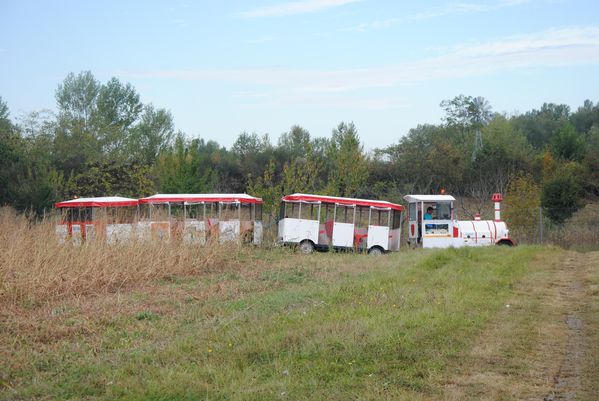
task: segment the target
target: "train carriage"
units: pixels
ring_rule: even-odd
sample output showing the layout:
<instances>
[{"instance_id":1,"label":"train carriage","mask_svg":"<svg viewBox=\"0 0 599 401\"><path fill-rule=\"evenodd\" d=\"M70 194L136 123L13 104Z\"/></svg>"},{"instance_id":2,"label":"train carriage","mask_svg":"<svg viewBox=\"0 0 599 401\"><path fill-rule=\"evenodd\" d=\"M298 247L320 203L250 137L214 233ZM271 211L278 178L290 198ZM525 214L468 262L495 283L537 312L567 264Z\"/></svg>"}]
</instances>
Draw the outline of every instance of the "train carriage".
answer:
<instances>
[{"instance_id":1,"label":"train carriage","mask_svg":"<svg viewBox=\"0 0 599 401\"><path fill-rule=\"evenodd\" d=\"M143 217L141 221L143 236L162 239L181 238L187 242L204 244L211 239L217 239L222 243L240 239L260 245L262 238L262 199L245 194L157 194L139 200Z\"/></svg>"},{"instance_id":2,"label":"train carriage","mask_svg":"<svg viewBox=\"0 0 599 401\"><path fill-rule=\"evenodd\" d=\"M385 252L399 250L400 244L402 206L385 201L303 194L298 193L282 197L281 212L278 228L278 241L283 244L298 245L300 250L305 253L310 253L316 249L322 250L335 249L354 249L374 254L380 254Z\"/></svg>"},{"instance_id":3,"label":"train carriage","mask_svg":"<svg viewBox=\"0 0 599 401\"><path fill-rule=\"evenodd\" d=\"M56 227L56 232L61 242L69 240L77 244L90 239L106 240L110 244L127 241L135 237L135 226L137 215L138 200L134 199L115 196L109 197L100 197L78 198L56 203L55 207L61 210L61 221Z\"/></svg>"}]
</instances>

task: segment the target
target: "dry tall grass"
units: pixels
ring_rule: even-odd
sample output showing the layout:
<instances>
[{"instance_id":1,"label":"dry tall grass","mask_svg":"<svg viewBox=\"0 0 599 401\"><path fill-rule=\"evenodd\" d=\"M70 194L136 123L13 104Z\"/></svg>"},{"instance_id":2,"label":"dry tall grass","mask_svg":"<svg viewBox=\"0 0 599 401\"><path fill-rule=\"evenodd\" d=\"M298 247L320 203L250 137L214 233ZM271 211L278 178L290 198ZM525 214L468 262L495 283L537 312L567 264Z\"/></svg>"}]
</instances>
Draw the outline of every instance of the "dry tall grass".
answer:
<instances>
[{"instance_id":1,"label":"dry tall grass","mask_svg":"<svg viewBox=\"0 0 599 401\"><path fill-rule=\"evenodd\" d=\"M587 204L584 208L580 209L561 225L549 227L547 231L547 240L551 243L560 246L564 248L580 250L595 250L599 249L599 202Z\"/></svg>"},{"instance_id":2,"label":"dry tall grass","mask_svg":"<svg viewBox=\"0 0 599 401\"><path fill-rule=\"evenodd\" d=\"M112 292L122 288L154 280L197 275L225 270L234 271L243 267L243 260L250 256L253 251L250 246L241 246L234 243L222 244L212 243L205 246L184 244L180 241L163 242L159 241L135 242L119 245L108 245L99 241L89 241L83 245L60 244L55 234L55 218L32 224L25 216L17 215L11 208L0 208L0 305L9 306L37 305L65 298Z\"/></svg>"}]
</instances>

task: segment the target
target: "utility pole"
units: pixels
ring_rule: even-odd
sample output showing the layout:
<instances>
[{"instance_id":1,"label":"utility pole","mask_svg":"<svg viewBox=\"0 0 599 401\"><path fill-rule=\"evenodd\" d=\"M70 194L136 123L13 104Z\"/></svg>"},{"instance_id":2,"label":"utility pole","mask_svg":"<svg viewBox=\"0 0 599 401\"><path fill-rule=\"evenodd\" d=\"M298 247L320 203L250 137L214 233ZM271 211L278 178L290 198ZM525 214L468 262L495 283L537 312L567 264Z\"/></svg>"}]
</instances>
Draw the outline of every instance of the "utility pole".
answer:
<instances>
[{"instance_id":1,"label":"utility pole","mask_svg":"<svg viewBox=\"0 0 599 401\"><path fill-rule=\"evenodd\" d=\"M543 217L542 208L540 205L539 209L539 213L540 223L539 221L540 229L540 243L543 243Z\"/></svg>"}]
</instances>

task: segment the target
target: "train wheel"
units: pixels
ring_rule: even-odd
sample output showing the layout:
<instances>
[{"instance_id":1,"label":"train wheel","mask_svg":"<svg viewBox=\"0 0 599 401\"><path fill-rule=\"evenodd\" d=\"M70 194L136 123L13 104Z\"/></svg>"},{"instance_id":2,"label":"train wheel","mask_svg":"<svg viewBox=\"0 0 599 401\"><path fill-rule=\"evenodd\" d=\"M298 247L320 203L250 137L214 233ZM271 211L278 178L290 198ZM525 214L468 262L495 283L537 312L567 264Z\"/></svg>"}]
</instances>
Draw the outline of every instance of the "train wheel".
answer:
<instances>
[{"instance_id":1,"label":"train wheel","mask_svg":"<svg viewBox=\"0 0 599 401\"><path fill-rule=\"evenodd\" d=\"M376 246L378 247L372 247L368 252L369 255L375 256L379 256L383 255L384 252L383 251L380 247Z\"/></svg>"},{"instance_id":2,"label":"train wheel","mask_svg":"<svg viewBox=\"0 0 599 401\"><path fill-rule=\"evenodd\" d=\"M299 245L299 249L301 253L305 254L309 254L313 252L314 250L314 244L309 240L303 240Z\"/></svg>"}]
</instances>

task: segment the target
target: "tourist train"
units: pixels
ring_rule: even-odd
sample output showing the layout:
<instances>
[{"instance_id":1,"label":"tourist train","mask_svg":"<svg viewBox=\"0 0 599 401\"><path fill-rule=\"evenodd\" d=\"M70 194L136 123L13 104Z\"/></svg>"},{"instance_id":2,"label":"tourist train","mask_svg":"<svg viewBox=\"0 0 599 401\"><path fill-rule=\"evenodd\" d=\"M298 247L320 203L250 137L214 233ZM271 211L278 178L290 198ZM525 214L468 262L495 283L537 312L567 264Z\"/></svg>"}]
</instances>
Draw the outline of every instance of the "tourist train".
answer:
<instances>
[{"instance_id":1,"label":"tourist train","mask_svg":"<svg viewBox=\"0 0 599 401\"><path fill-rule=\"evenodd\" d=\"M139 199L112 197L80 198L57 203L55 207L61 211L61 220L55 229L61 242L71 241L76 244L94 238L111 244L124 243L133 240L180 240L192 244L204 245L211 241L223 242L238 241L258 245L263 242L262 199L245 194L157 194ZM376 255L401 249L404 206L386 201L296 193L282 197L277 228L277 244L297 247L302 253L310 253L316 250L354 250ZM477 215L474 220L458 220L454 207L454 196L443 195L407 195L403 197L407 204L407 244L412 247L435 248L498 245L514 245L505 222L500 217L501 194L493 194L492 199L495 206L495 220L483 220Z\"/></svg>"}]
</instances>

